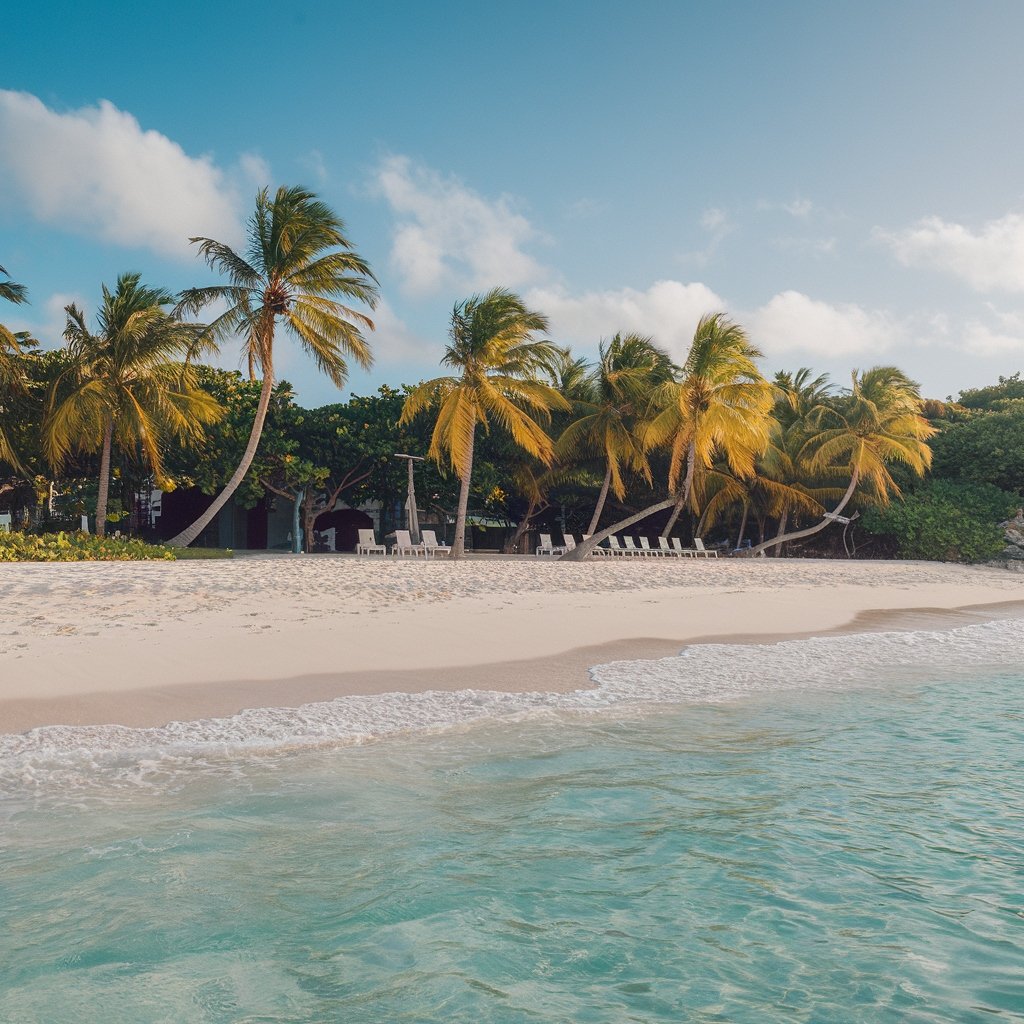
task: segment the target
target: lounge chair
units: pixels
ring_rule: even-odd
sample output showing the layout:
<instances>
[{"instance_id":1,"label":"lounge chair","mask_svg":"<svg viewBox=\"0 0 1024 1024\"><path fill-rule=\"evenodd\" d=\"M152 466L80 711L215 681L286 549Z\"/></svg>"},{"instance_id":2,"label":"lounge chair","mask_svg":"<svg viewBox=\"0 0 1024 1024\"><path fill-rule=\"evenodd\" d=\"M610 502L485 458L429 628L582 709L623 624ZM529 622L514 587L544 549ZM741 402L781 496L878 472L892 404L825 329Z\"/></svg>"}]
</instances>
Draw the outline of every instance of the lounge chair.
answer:
<instances>
[{"instance_id":1,"label":"lounge chair","mask_svg":"<svg viewBox=\"0 0 1024 1024\"><path fill-rule=\"evenodd\" d=\"M560 555L566 551L566 547L553 545L550 535L539 534L540 543L536 549L536 556L549 556Z\"/></svg>"},{"instance_id":2,"label":"lounge chair","mask_svg":"<svg viewBox=\"0 0 1024 1024\"><path fill-rule=\"evenodd\" d=\"M677 550L671 546L667 538L663 536L659 536L659 550L662 555L666 557L682 558L682 554L681 550Z\"/></svg>"},{"instance_id":3,"label":"lounge chair","mask_svg":"<svg viewBox=\"0 0 1024 1024\"><path fill-rule=\"evenodd\" d=\"M411 538L410 531L406 530L395 530L395 541L392 546L391 553L393 557L401 557L407 554L414 556L422 554L426 557L426 552L422 545L413 545Z\"/></svg>"},{"instance_id":4,"label":"lounge chair","mask_svg":"<svg viewBox=\"0 0 1024 1024\"><path fill-rule=\"evenodd\" d=\"M436 531L425 529L421 531L422 539L422 547L427 557L432 557L438 553L450 554L451 550L450 546L444 543L438 543L436 536Z\"/></svg>"},{"instance_id":5,"label":"lounge chair","mask_svg":"<svg viewBox=\"0 0 1024 1024\"><path fill-rule=\"evenodd\" d=\"M661 557L663 553L660 547L657 549L651 548L648 538L644 536L639 537L640 547L643 554L653 557L656 556Z\"/></svg>"},{"instance_id":6,"label":"lounge chair","mask_svg":"<svg viewBox=\"0 0 1024 1024\"><path fill-rule=\"evenodd\" d=\"M692 555L692 557L702 556L706 558L713 557L717 558L719 555L718 549L709 549L705 547L701 538L694 538L694 548L688 549L683 549L684 553Z\"/></svg>"},{"instance_id":7,"label":"lounge chair","mask_svg":"<svg viewBox=\"0 0 1024 1024\"><path fill-rule=\"evenodd\" d=\"M563 534L564 553L572 552L577 546L574 537L570 534Z\"/></svg>"},{"instance_id":8,"label":"lounge chair","mask_svg":"<svg viewBox=\"0 0 1024 1024\"><path fill-rule=\"evenodd\" d=\"M376 553L383 555L387 555L387 550L385 545L377 543L374 530L370 529L359 529L358 532L359 541L356 547L356 553L359 555L370 555Z\"/></svg>"},{"instance_id":9,"label":"lounge chair","mask_svg":"<svg viewBox=\"0 0 1024 1024\"><path fill-rule=\"evenodd\" d=\"M610 551L599 544L593 548L591 553L597 556L606 557L610 554ZM582 538L584 542L589 541L593 535L583 534Z\"/></svg>"},{"instance_id":10,"label":"lounge chair","mask_svg":"<svg viewBox=\"0 0 1024 1024\"><path fill-rule=\"evenodd\" d=\"M607 552L611 555L625 556L628 552L619 544L618 538L614 535L610 535L608 538L609 547Z\"/></svg>"},{"instance_id":11,"label":"lounge chair","mask_svg":"<svg viewBox=\"0 0 1024 1024\"><path fill-rule=\"evenodd\" d=\"M627 555L642 556L643 552L641 548L636 545L633 537L627 535L623 537L623 539L625 546L625 552Z\"/></svg>"},{"instance_id":12,"label":"lounge chair","mask_svg":"<svg viewBox=\"0 0 1024 1024\"><path fill-rule=\"evenodd\" d=\"M674 536L671 540L673 549L677 552L679 556L695 557L694 549L684 549L679 538Z\"/></svg>"}]
</instances>

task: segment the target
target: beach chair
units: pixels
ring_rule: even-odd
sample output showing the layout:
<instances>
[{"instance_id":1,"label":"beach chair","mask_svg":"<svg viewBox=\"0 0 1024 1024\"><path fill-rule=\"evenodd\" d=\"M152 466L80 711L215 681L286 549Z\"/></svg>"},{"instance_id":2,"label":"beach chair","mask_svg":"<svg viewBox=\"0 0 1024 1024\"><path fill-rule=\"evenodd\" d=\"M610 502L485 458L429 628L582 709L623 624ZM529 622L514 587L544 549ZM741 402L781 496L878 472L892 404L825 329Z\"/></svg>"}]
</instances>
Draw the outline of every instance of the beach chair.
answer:
<instances>
[{"instance_id":1,"label":"beach chair","mask_svg":"<svg viewBox=\"0 0 1024 1024\"><path fill-rule=\"evenodd\" d=\"M447 554L451 553L451 547L447 544L438 542L435 531L426 529L421 531L422 539L422 546L427 557L432 557L438 553Z\"/></svg>"},{"instance_id":2,"label":"beach chair","mask_svg":"<svg viewBox=\"0 0 1024 1024\"><path fill-rule=\"evenodd\" d=\"M677 552L680 557L686 556L689 557L695 557L694 549L684 549L679 538L674 536L671 540L673 549Z\"/></svg>"},{"instance_id":3,"label":"beach chair","mask_svg":"<svg viewBox=\"0 0 1024 1024\"><path fill-rule=\"evenodd\" d=\"M652 557L661 557L663 553L660 548L656 549L651 548L648 538L642 535L639 539L640 547L642 554Z\"/></svg>"},{"instance_id":4,"label":"beach chair","mask_svg":"<svg viewBox=\"0 0 1024 1024\"><path fill-rule=\"evenodd\" d=\"M426 557L426 552L422 545L413 545L409 530L395 530L395 541L392 547L391 553L393 557L402 557L407 554L415 556L422 554Z\"/></svg>"},{"instance_id":5,"label":"beach chair","mask_svg":"<svg viewBox=\"0 0 1024 1024\"><path fill-rule=\"evenodd\" d=\"M572 552L577 546L574 537L570 534L563 534L564 553Z\"/></svg>"},{"instance_id":6,"label":"beach chair","mask_svg":"<svg viewBox=\"0 0 1024 1024\"><path fill-rule=\"evenodd\" d=\"M550 535L539 534L540 543L536 549L536 556L552 556L564 553L567 548L553 545Z\"/></svg>"},{"instance_id":7,"label":"beach chair","mask_svg":"<svg viewBox=\"0 0 1024 1024\"><path fill-rule=\"evenodd\" d=\"M694 547L689 549L683 549L683 552L690 555L695 558L699 556L706 558L713 557L717 558L719 554L716 549L706 549L701 538L694 538Z\"/></svg>"},{"instance_id":8,"label":"beach chair","mask_svg":"<svg viewBox=\"0 0 1024 1024\"><path fill-rule=\"evenodd\" d=\"M610 551L599 544L592 549L592 554L602 557L606 557L610 555ZM593 535L583 534L582 538L584 542L590 540Z\"/></svg>"},{"instance_id":9,"label":"beach chair","mask_svg":"<svg viewBox=\"0 0 1024 1024\"><path fill-rule=\"evenodd\" d=\"M359 529L358 534L359 540L356 547L356 553L359 555L370 555L376 553L386 555L387 551L385 545L377 543L374 530L370 529Z\"/></svg>"},{"instance_id":10,"label":"beach chair","mask_svg":"<svg viewBox=\"0 0 1024 1024\"><path fill-rule=\"evenodd\" d=\"M618 538L613 533L608 539L608 555L627 555L630 553L618 542Z\"/></svg>"},{"instance_id":11,"label":"beach chair","mask_svg":"<svg viewBox=\"0 0 1024 1024\"><path fill-rule=\"evenodd\" d=\"M681 558L682 554L680 550L677 550L671 546L667 538L663 536L659 536L659 550L663 557L670 557Z\"/></svg>"},{"instance_id":12,"label":"beach chair","mask_svg":"<svg viewBox=\"0 0 1024 1024\"><path fill-rule=\"evenodd\" d=\"M643 551L636 544L633 537L627 535L623 537L625 554L633 556L643 556Z\"/></svg>"},{"instance_id":13,"label":"beach chair","mask_svg":"<svg viewBox=\"0 0 1024 1024\"><path fill-rule=\"evenodd\" d=\"M0 533L10 533L12 528L12 513L0 513Z\"/></svg>"}]
</instances>

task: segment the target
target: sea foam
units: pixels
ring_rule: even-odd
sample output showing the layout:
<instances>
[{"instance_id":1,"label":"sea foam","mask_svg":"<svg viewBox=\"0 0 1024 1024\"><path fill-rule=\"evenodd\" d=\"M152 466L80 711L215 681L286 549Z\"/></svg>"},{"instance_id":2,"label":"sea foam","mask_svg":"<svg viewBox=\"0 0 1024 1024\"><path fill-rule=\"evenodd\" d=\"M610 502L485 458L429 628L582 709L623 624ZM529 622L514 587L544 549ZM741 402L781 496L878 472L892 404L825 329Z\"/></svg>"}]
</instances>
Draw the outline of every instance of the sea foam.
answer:
<instances>
[{"instance_id":1,"label":"sea foam","mask_svg":"<svg viewBox=\"0 0 1024 1024\"><path fill-rule=\"evenodd\" d=\"M705 644L688 647L675 657L611 662L591 669L594 687L566 693L510 693L476 689L347 697L290 708L255 708L230 717L173 723L159 728L132 728L118 725L41 727L22 734L0 734L0 794L24 793L26 787L46 783L69 784L95 782L146 785L177 771L216 761L223 771L233 757L254 753L365 742L407 732L444 729L482 721L569 712L590 713L663 704L716 703L786 691L832 691L936 681L989 671L1024 671L1024 622L1009 619L939 631L887 632L835 635L763 644Z\"/></svg>"}]
</instances>

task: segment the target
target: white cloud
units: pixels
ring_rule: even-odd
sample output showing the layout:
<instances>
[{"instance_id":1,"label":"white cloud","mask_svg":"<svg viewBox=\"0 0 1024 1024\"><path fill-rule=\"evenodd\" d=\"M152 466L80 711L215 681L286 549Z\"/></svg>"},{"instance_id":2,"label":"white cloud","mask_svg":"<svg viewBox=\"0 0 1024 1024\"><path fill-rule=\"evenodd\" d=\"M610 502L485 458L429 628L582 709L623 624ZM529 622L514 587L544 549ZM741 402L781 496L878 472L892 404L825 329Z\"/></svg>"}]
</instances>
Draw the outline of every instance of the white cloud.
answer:
<instances>
[{"instance_id":1,"label":"white cloud","mask_svg":"<svg viewBox=\"0 0 1024 1024\"><path fill-rule=\"evenodd\" d=\"M377 363L417 365L438 363L441 357L446 336L440 336L435 339L428 339L416 333L402 320L388 303L381 301L372 315L376 329L368 336Z\"/></svg>"},{"instance_id":2,"label":"white cloud","mask_svg":"<svg viewBox=\"0 0 1024 1024\"><path fill-rule=\"evenodd\" d=\"M999 219L988 222L978 231L934 217L922 219L915 225L900 232L888 232L876 228L874 236L889 245L900 262L905 265L934 268L957 276L978 291L1024 291L1024 216L1011 213Z\"/></svg>"},{"instance_id":3,"label":"white cloud","mask_svg":"<svg viewBox=\"0 0 1024 1024\"><path fill-rule=\"evenodd\" d=\"M372 190L386 200L398 218L392 243L391 262L409 292L425 295L453 289L482 290L498 285L516 287L541 278L544 269L523 247L542 237L524 216L516 211L509 196L489 201L454 177L446 177L403 156L385 158L373 177Z\"/></svg>"},{"instance_id":4,"label":"white cloud","mask_svg":"<svg viewBox=\"0 0 1024 1024\"><path fill-rule=\"evenodd\" d=\"M98 237L115 244L148 248L162 255L192 260L187 238L198 234L237 244L242 238L242 213L257 185L265 184L270 173L265 163L254 154L243 154L237 167L229 170L217 166L209 156L190 156L174 141L154 130L144 130L133 116L108 102L64 113L50 110L35 95L0 89L0 194L25 205L38 220Z\"/></svg>"},{"instance_id":5,"label":"white cloud","mask_svg":"<svg viewBox=\"0 0 1024 1024\"><path fill-rule=\"evenodd\" d=\"M24 306L18 307L18 315L14 316L4 313L3 323L13 332L27 331L47 349L59 348L64 344L63 333L66 322L65 306L74 304L88 312L88 303L79 293L53 293L40 305ZM29 312L35 312L36 316L31 316Z\"/></svg>"},{"instance_id":6,"label":"white cloud","mask_svg":"<svg viewBox=\"0 0 1024 1024\"><path fill-rule=\"evenodd\" d=\"M752 338L769 356L803 352L826 357L886 351L908 341L906 326L884 312L867 310L855 304L830 304L790 289L772 297L769 302L752 313L745 321Z\"/></svg>"},{"instance_id":7,"label":"white cloud","mask_svg":"<svg viewBox=\"0 0 1024 1024\"><path fill-rule=\"evenodd\" d=\"M599 339L609 337L620 331L649 334L677 360L685 360L697 322L703 314L725 309L725 301L703 283L683 283L673 280L662 280L643 290L625 288L572 295L563 289L539 287L528 291L526 297L531 306L547 314L551 322L551 336L561 343L570 343L583 349L594 350Z\"/></svg>"},{"instance_id":8,"label":"white cloud","mask_svg":"<svg viewBox=\"0 0 1024 1024\"><path fill-rule=\"evenodd\" d=\"M701 227L710 232L715 232L723 228L728 226L728 214L722 209L713 207L705 210L701 215L700 222Z\"/></svg>"},{"instance_id":9,"label":"white cloud","mask_svg":"<svg viewBox=\"0 0 1024 1024\"><path fill-rule=\"evenodd\" d=\"M1003 356L1024 353L1024 312L1001 312L991 305L986 304L993 322L985 323L977 319L968 322L960 335L960 346L969 352L982 356Z\"/></svg>"}]
</instances>

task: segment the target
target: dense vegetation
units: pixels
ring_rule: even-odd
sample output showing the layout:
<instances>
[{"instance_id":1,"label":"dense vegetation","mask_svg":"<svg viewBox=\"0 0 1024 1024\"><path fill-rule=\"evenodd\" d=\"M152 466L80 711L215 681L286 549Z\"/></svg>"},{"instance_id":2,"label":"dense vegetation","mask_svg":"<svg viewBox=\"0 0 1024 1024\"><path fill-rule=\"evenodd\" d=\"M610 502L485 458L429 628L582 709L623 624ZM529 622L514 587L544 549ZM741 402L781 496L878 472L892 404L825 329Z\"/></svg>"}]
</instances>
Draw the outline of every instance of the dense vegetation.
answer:
<instances>
[{"instance_id":1,"label":"dense vegetation","mask_svg":"<svg viewBox=\"0 0 1024 1024\"><path fill-rule=\"evenodd\" d=\"M340 388L346 379L346 357L370 363L369 316L340 302L347 297L371 309L378 295L372 273L347 240L340 221L305 189L260 193L246 251L240 254L211 239L197 239L204 259L225 275L226 284L172 296L128 273L103 294L95 329L70 305L62 349L0 327L0 513L13 512L18 533L3 536L0 559L34 550L38 557L156 557L137 540L103 542L107 526L121 534L147 535L139 502L154 489L192 488L249 509L269 496L298 505L306 540L340 499L351 506L379 501L386 529L400 525L407 472L395 452L431 456L417 471L419 502L447 525L458 556L467 522L483 520L506 525L506 550L514 550L533 527L594 535L577 557L608 533L634 525L650 536L675 532L772 554L841 554L981 561L998 555L1002 542L998 523L1019 507L1024 480L1024 384L1019 373L946 402L923 401L914 382L893 366L855 373L844 389L804 367L766 380L757 365L761 354L742 328L720 312L700 321L687 360L676 366L655 339L610 332L593 364L550 341L544 315L501 288L455 305L444 360L451 375L314 409L300 408L289 385L273 375L276 328L299 343ZM204 366L204 356L228 336L242 338L247 374ZM27 291L0 271L0 301L26 302ZM208 325L190 319L217 299L226 310ZM81 515L90 515L98 538L74 537ZM212 515L210 511L171 543L188 544Z\"/></svg>"}]
</instances>

